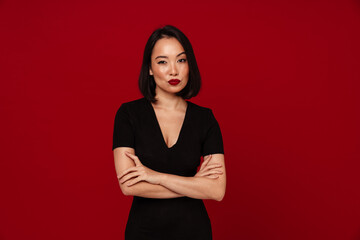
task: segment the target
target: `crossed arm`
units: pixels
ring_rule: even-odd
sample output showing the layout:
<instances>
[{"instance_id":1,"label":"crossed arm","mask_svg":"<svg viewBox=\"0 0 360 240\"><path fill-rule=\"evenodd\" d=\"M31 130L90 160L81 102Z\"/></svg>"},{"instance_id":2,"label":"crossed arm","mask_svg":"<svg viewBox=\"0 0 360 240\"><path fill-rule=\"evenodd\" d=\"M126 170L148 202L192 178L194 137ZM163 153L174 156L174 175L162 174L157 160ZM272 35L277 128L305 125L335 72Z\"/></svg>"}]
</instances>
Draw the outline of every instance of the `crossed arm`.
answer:
<instances>
[{"instance_id":1,"label":"crossed arm","mask_svg":"<svg viewBox=\"0 0 360 240\"><path fill-rule=\"evenodd\" d=\"M114 148L114 155L115 167L120 187L124 195L140 196L150 198L173 198L186 196L188 197L200 199L211 199L221 201L224 197L226 185L226 174L223 154L218 154L208 155L204 157L204 161L201 166L200 169L194 177L185 177L171 174L161 173L150 169L143 165L138 157L136 156L133 148L123 147Z\"/></svg>"}]
</instances>

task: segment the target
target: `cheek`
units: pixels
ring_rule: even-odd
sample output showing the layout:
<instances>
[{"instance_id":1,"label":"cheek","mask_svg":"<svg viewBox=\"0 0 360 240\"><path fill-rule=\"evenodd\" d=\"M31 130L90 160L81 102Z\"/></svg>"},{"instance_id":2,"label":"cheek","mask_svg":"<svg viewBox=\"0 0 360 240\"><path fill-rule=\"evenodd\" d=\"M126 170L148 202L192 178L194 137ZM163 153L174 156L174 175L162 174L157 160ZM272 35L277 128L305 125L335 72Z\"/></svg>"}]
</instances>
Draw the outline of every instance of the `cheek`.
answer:
<instances>
[{"instance_id":1,"label":"cheek","mask_svg":"<svg viewBox=\"0 0 360 240\"><path fill-rule=\"evenodd\" d=\"M188 75L189 73L189 69L188 65L184 65L182 68L183 73L184 75Z\"/></svg>"},{"instance_id":2,"label":"cheek","mask_svg":"<svg viewBox=\"0 0 360 240\"><path fill-rule=\"evenodd\" d=\"M158 76L164 75L167 71L167 70L166 66L161 65L157 65L157 67L156 65L154 69L153 67L153 71L155 75L160 75Z\"/></svg>"}]
</instances>

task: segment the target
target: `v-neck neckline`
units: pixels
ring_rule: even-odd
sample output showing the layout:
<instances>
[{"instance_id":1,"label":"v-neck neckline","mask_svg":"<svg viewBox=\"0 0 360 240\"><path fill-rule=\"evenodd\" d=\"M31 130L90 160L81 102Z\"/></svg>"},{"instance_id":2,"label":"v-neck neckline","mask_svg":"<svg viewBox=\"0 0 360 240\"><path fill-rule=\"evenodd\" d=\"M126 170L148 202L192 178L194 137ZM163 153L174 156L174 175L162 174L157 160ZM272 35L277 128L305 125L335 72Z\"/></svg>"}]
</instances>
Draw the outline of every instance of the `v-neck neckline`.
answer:
<instances>
[{"instance_id":1,"label":"v-neck neckline","mask_svg":"<svg viewBox=\"0 0 360 240\"><path fill-rule=\"evenodd\" d=\"M152 113L153 120L154 120L157 126L158 131L161 137L164 147L168 150L173 149L178 143L181 138L183 130L188 118L190 105L190 102L185 100L187 103L187 105L184 118L181 126L180 131L177 138L176 142L170 147L167 146L163 133L161 129L160 124L156 115L155 109L154 108L151 103L151 102L146 99L145 99L149 106Z\"/></svg>"}]
</instances>

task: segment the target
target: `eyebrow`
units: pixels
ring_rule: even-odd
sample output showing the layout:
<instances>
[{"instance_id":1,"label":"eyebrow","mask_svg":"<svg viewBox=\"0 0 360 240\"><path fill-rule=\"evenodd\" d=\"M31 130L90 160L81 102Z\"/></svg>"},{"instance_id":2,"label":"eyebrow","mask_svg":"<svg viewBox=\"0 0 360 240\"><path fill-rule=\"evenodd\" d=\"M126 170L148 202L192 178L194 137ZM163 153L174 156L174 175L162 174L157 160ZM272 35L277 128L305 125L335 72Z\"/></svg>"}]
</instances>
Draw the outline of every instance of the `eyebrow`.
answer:
<instances>
[{"instance_id":1,"label":"eyebrow","mask_svg":"<svg viewBox=\"0 0 360 240\"><path fill-rule=\"evenodd\" d=\"M169 58L166 56L158 56L154 59L161 58ZM179 53L176 57L181 56L179 55L185 54L185 50L184 52Z\"/></svg>"}]
</instances>

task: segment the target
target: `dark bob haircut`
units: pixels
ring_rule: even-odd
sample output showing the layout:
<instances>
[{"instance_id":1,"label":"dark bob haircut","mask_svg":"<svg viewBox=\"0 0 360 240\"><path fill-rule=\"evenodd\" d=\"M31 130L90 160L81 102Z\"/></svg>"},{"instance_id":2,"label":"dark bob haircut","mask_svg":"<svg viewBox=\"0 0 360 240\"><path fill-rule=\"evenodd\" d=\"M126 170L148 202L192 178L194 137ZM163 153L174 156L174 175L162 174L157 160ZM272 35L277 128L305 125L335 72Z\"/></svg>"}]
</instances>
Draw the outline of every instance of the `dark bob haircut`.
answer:
<instances>
[{"instance_id":1,"label":"dark bob haircut","mask_svg":"<svg viewBox=\"0 0 360 240\"><path fill-rule=\"evenodd\" d=\"M170 25L165 26L157 29L152 33L147 42L144 50L142 66L140 71L139 82L138 82L140 91L145 98L152 102L156 102L155 95L155 90L156 84L152 75L150 75L149 71L151 64L151 56L153 48L155 44L159 39L166 38L176 38L180 43L184 49L186 55L189 68L189 77L187 85L180 91L175 94L178 96L180 96L184 99L189 99L197 95L200 90L201 86L201 78L200 74L195 57L191 44L187 37L177 28Z\"/></svg>"}]
</instances>

